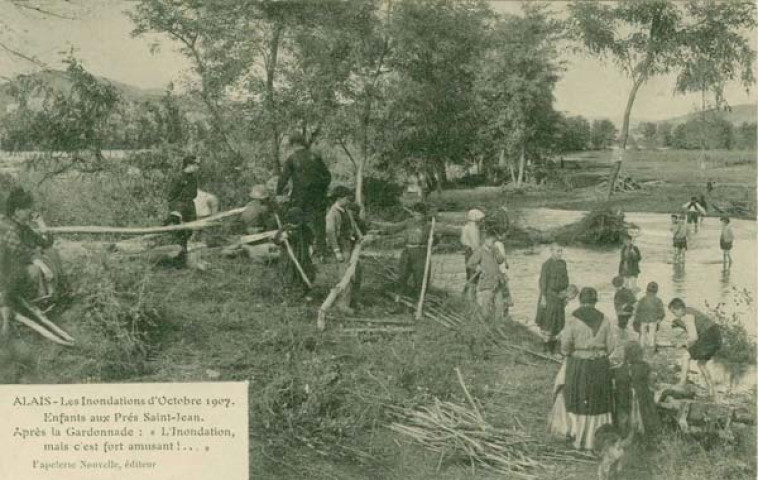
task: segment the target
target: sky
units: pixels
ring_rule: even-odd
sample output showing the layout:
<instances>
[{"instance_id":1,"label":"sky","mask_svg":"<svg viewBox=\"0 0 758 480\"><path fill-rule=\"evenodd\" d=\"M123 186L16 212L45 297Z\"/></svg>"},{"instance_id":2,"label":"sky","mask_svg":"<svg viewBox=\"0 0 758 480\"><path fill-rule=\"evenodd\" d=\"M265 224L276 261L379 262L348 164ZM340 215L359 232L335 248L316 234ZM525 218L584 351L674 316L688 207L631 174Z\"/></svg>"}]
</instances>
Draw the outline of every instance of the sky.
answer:
<instances>
[{"instance_id":1,"label":"sky","mask_svg":"<svg viewBox=\"0 0 758 480\"><path fill-rule=\"evenodd\" d=\"M190 70L190 65L174 44L165 37L157 35L135 38L131 37L132 22L124 12L135 2L120 0L83 0L69 12L63 12L77 19L62 19L43 16L36 12L9 7L8 0L0 0L0 39L23 52L33 52L36 57L53 68L59 67L62 54L73 48L77 56L90 71L101 76L143 88L164 89L170 81L180 85ZM570 115L582 115L589 118L609 118L620 125L631 82L611 64L576 54L566 54L566 70L555 91L556 108ZM632 115L635 120L658 120L690 113L699 106L699 95L673 95L674 77L656 77L645 83L637 97ZM33 69L30 63L11 57L0 50L0 75L7 78ZM758 97L753 90L748 95L738 84L727 86L726 97L730 104L756 103ZM494 11L519 14L521 1L490 1ZM565 9L565 2L552 2L553 8L559 13ZM150 48L154 43L160 47L157 52L151 53Z\"/></svg>"}]
</instances>

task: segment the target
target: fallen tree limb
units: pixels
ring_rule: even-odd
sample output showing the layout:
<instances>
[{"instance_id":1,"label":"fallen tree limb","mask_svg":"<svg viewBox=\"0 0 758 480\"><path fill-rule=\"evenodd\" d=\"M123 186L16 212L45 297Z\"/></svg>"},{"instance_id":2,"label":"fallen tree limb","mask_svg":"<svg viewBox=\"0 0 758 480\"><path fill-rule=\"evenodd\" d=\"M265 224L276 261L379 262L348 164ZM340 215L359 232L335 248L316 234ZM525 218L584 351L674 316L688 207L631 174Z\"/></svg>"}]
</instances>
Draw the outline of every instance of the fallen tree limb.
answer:
<instances>
[{"instance_id":1,"label":"fallen tree limb","mask_svg":"<svg viewBox=\"0 0 758 480\"><path fill-rule=\"evenodd\" d=\"M168 233L187 230L201 230L207 228L215 227L223 225L215 221L228 217L241 214L246 208L243 207L238 208L207 217L203 219L175 225L148 227L118 227L96 226L71 226L47 227L42 229L42 233L68 234L109 234L132 235L144 235L160 233Z\"/></svg>"}]
</instances>

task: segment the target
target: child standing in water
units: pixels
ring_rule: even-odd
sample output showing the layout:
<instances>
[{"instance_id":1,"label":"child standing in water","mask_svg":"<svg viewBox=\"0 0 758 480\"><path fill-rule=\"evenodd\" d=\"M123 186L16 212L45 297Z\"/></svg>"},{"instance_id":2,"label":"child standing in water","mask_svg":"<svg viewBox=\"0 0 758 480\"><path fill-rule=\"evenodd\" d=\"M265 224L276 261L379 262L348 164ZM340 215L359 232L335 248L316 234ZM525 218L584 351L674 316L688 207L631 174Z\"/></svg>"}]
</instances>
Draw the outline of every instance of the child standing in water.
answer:
<instances>
[{"instance_id":1,"label":"child standing in water","mask_svg":"<svg viewBox=\"0 0 758 480\"><path fill-rule=\"evenodd\" d=\"M730 219L725 216L720 219L722 227L720 239L720 245L723 255L723 269L725 270L730 269L733 262L731 256L731 252L734 239L734 234L730 225Z\"/></svg>"},{"instance_id":2,"label":"child standing in water","mask_svg":"<svg viewBox=\"0 0 758 480\"><path fill-rule=\"evenodd\" d=\"M657 333L660 323L665 317L665 308L661 299L657 295L659 285L655 282L650 282L647 286L645 295L638 302L635 311L634 326L639 325L640 342L643 347L649 345L657 352Z\"/></svg>"},{"instance_id":3,"label":"child standing in water","mask_svg":"<svg viewBox=\"0 0 758 480\"><path fill-rule=\"evenodd\" d=\"M684 217L674 214L672 217L672 222L671 229L673 236L674 257L673 264L684 263L685 259L685 253L688 247L687 242L687 230Z\"/></svg>"}]
</instances>

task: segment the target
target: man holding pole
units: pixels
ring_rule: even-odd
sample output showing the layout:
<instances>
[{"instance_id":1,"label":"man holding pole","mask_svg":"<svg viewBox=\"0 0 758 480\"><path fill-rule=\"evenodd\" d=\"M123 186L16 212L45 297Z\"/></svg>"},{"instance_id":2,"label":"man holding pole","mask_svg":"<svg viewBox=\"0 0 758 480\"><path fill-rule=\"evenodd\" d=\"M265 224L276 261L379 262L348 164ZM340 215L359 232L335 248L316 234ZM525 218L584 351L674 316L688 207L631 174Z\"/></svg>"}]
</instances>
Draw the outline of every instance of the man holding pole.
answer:
<instances>
[{"instance_id":1,"label":"man holding pole","mask_svg":"<svg viewBox=\"0 0 758 480\"><path fill-rule=\"evenodd\" d=\"M168 196L169 214L165 224L170 225L190 222L196 220L197 214L194 201L198 193L198 187L197 172L199 168L199 161L195 155L187 155L182 162L182 174L174 180L170 187ZM188 263L188 243L192 235L192 231L177 231L175 236L181 249L176 261L179 268L185 268Z\"/></svg>"},{"instance_id":2,"label":"man holding pole","mask_svg":"<svg viewBox=\"0 0 758 480\"><path fill-rule=\"evenodd\" d=\"M325 224L327 245L333 252L339 267L339 278L343 277L349 265L354 248L363 235L357 217L349 210L353 197L353 192L345 186L336 186L332 195L334 201L326 216ZM356 264L355 272L351 280L346 284L337 301L337 309L348 314L353 314L356 302L354 297L360 287L360 279L361 275L359 264Z\"/></svg>"}]
</instances>

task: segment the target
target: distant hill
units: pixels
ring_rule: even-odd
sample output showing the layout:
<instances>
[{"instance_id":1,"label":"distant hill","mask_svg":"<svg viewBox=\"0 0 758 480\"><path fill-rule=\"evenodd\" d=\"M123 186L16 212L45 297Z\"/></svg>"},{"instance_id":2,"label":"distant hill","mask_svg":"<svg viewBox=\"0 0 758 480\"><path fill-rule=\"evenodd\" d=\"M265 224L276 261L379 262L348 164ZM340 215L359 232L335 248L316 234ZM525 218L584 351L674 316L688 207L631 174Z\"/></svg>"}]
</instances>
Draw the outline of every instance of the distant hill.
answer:
<instances>
[{"instance_id":1,"label":"distant hill","mask_svg":"<svg viewBox=\"0 0 758 480\"><path fill-rule=\"evenodd\" d=\"M102 77L97 78L112 85L117 88L122 97L127 100L134 101L153 100L162 96L165 91L158 89L145 89L123 83ZM56 70L45 70L31 74L31 75L43 81L54 88L66 90L70 88L71 82L65 72ZM13 102L12 98L9 93L9 85L7 81L0 83L0 116L4 115L6 111L6 107Z\"/></svg>"},{"instance_id":2,"label":"distant hill","mask_svg":"<svg viewBox=\"0 0 758 480\"><path fill-rule=\"evenodd\" d=\"M758 107L754 104L742 104L733 106L727 111L719 111L719 114L728 121L736 125L742 124L743 122L752 123L758 121ZM699 112L694 112L689 114L670 118L670 119L656 121L655 123L660 123L667 122L676 125L684 123L700 114ZM637 124L641 123L645 120L641 120L633 123Z\"/></svg>"}]
</instances>

